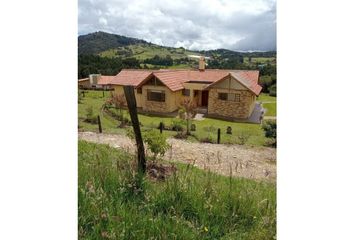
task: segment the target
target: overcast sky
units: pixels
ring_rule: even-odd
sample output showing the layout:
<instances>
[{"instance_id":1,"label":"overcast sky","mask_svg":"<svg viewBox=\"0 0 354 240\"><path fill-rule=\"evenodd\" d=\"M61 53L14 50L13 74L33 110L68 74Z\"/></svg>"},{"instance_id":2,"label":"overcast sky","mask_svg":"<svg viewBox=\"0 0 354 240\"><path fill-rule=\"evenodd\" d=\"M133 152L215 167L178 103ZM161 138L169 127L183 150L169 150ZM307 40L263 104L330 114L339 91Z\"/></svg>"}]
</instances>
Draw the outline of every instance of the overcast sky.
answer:
<instances>
[{"instance_id":1,"label":"overcast sky","mask_svg":"<svg viewBox=\"0 0 354 240\"><path fill-rule=\"evenodd\" d=\"M165 0L79 0L78 17L78 25L79 35L85 34L97 31L102 31L142 39L160 45L176 47L183 47L194 50L205 50L221 48L246 51L253 50L267 51L276 49L276 0L186 0L182 1L176 0L169 1Z\"/></svg>"}]
</instances>

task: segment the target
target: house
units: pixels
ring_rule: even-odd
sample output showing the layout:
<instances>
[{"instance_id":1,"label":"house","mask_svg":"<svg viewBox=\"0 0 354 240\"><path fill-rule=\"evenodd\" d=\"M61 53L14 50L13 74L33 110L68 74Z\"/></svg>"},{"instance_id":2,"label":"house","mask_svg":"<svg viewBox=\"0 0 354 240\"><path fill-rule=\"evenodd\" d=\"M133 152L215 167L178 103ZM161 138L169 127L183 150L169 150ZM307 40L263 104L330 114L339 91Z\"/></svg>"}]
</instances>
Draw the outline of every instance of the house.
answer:
<instances>
[{"instance_id":1,"label":"house","mask_svg":"<svg viewBox=\"0 0 354 240\"><path fill-rule=\"evenodd\" d=\"M79 79L78 82L78 84L79 88L86 89L110 89L111 87L110 82L116 77L114 76L106 76L99 74L90 74L88 78Z\"/></svg>"},{"instance_id":2,"label":"house","mask_svg":"<svg viewBox=\"0 0 354 240\"><path fill-rule=\"evenodd\" d=\"M245 119L249 118L255 108L256 98L260 93L262 88L258 83L259 77L259 71L249 70L231 70L205 69L205 62L201 58L198 70L172 70L168 69L156 70L146 70L124 69L112 79L110 83L117 94L124 94L123 86L132 84L135 88L135 93L138 110L143 112L158 113L170 113L178 110L181 102L184 98L189 98L194 101L200 110L204 110L208 116L236 119Z\"/></svg>"}]
</instances>

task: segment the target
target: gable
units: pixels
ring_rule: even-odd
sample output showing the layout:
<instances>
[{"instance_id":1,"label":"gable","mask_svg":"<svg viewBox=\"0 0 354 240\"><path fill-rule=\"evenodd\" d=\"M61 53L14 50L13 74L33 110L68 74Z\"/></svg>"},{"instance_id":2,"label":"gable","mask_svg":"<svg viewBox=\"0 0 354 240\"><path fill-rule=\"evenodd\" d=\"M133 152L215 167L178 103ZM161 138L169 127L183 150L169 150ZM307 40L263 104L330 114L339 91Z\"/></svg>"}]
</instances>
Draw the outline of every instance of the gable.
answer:
<instances>
[{"instance_id":1,"label":"gable","mask_svg":"<svg viewBox=\"0 0 354 240\"><path fill-rule=\"evenodd\" d=\"M143 82L143 85L147 85L160 86L165 86L165 84L160 81L156 76L152 75L144 84Z\"/></svg>"},{"instance_id":2,"label":"gable","mask_svg":"<svg viewBox=\"0 0 354 240\"><path fill-rule=\"evenodd\" d=\"M232 89L239 90L247 90L247 88L243 86L240 82L233 77L232 76L228 76L228 77L212 86L212 88Z\"/></svg>"}]
</instances>

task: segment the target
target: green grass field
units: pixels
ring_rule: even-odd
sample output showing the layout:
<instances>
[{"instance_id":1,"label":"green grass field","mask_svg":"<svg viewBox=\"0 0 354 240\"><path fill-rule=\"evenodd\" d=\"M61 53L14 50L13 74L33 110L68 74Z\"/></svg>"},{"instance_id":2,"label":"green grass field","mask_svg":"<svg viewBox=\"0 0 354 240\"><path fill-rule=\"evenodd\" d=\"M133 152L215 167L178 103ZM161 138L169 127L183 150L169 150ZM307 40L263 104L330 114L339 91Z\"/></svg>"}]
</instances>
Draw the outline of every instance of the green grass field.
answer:
<instances>
[{"instance_id":1,"label":"green grass field","mask_svg":"<svg viewBox=\"0 0 354 240\"><path fill-rule=\"evenodd\" d=\"M257 101L262 102L262 105L266 110L265 116L276 116L276 97L269 96L269 94L266 94L262 93L257 99Z\"/></svg>"},{"instance_id":2,"label":"green grass field","mask_svg":"<svg viewBox=\"0 0 354 240\"><path fill-rule=\"evenodd\" d=\"M104 51L99 54L102 57L116 57L120 56L127 57L134 57L138 59L139 60L143 60L148 58L152 58L156 55L158 55L162 57L167 57L165 56L169 55L174 59L184 58L191 54L196 55L197 53L188 50L182 49L176 49L163 47L155 45L139 44L135 44L137 45L130 45L125 47L121 47L116 49L112 49ZM127 55L128 54L124 54L130 52L131 54L132 55ZM121 53L117 56L117 51Z\"/></svg>"},{"instance_id":3,"label":"green grass field","mask_svg":"<svg viewBox=\"0 0 354 240\"><path fill-rule=\"evenodd\" d=\"M274 64L275 64L275 57L255 57L251 58L251 60L252 63L258 63L256 62L263 64L267 63ZM244 63L249 63L249 61L248 57L244 57Z\"/></svg>"},{"instance_id":4,"label":"green grass field","mask_svg":"<svg viewBox=\"0 0 354 240\"><path fill-rule=\"evenodd\" d=\"M276 239L276 184L237 178L232 178L221 176L189 166L181 164L176 165L177 171L164 181L159 181L148 178L136 178L132 165L135 160L132 156L123 151L112 148L107 145L94 144L79 140L78 147L78 229L79 239L189 239Z\"/></svg>"},{"instance_id":5,"label":"green grass field","mask_svg":"<svg viewBox=\"0 0 354 240\"><path fill-rule=\"evenodd\" d=\"M263 107L266 109L265 116L276 116L276 102L274 103L263 103Z\"/></svg>"},{"instance_id":6,"label":"green grass field","mask_svg":"<svg viewBox=\"0 0 354 240\"><path fill-rule=\"evenodd\" d=\"M206 138L210 138L215 143L217 139L217 129L221 128L221 143L239 143L238 135L243 134L249 136L245 143L246 145L261 146L267 142L260 124L239 123L207 118L205 120L199 121L192 121L192 123L196 125L196 131L191 133L195 136L190 136L187 140L194 141L199 141ZM86 114L86 110L89 106L93 106L93 111L95 115L100 115L102 124L103 132L112 133L125 134L127 129L118 128L119 122L108 116L100 111L102 105L109 96L110 92L106 92L104 98L101 91L88 91L85 96L78 105L79 125L82 131L98 131L98 125L85 122ZM157 128L161 121L167 126L171 126L174 121L179 120L175 118L151 116L139 114L139 121L143 124L142 129ZM169 137L176 135L176 131L166 131L162 132ZM233 135L226 134L226 130L229 125L232 129ZM128 111L123 111L125 116L129 117Z\"/></svg>"}]
</instances>

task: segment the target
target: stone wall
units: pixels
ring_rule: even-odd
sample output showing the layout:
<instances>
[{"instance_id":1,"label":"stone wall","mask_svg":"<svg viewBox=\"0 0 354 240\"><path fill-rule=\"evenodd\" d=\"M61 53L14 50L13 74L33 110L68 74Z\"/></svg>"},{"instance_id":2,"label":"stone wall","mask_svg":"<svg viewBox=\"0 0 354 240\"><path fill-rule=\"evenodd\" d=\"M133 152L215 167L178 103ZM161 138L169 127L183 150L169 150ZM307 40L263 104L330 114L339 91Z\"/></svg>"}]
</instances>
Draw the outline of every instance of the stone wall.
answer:
<instances>
[{"instance_id":1,"label":"stone wall","mask_svg":"<svg viewBox=\"0 0 354 240\"><path fill-rule=\"evenodd\" d=\"M208 109L208 114L222 116L230 118L248 118L251 114L253 110L255 100L253 92L242 90L233 90L231 89L229 90L213 88L209 90ZM236 93L240 94L240 102L231 101L218 99L218 93Z\"/></svg>"},{"instance_id":2,"label":"stone wall","mask_svg":"<svg viewBox=\"0 0 354 240\"><path fill-rule=\"evenodd\" d=\"M167 102L163 102L151 101L146 100L145 107L143 107L144 112L145 111L154 112L159 112L163 113L164 112L168 112L168 107L166 103Z\"/></svg>"}]
</instances>

